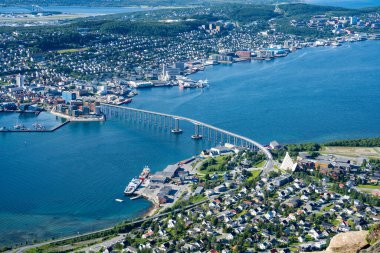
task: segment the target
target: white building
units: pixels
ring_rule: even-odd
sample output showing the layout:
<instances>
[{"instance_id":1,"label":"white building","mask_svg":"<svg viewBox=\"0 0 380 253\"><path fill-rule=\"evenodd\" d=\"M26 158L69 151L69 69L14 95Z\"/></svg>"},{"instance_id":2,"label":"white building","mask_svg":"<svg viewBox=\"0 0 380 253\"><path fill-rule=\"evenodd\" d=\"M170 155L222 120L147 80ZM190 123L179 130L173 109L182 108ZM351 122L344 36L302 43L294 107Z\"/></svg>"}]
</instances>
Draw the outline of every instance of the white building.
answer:
<instances>
[{"instance_id":1,"label":"white building","mask_svg":"<svg viewBox=\"0 0 380 253\"><path fill-rule=\"evenodd\" d=\"M280 167L281 170L290 170L294 171L296 169L297 165L297 163L294 163L290 156L288 152L287 151L284 159Z\"/></svg>"},{"instance_id":2,"label":"white building","mask_svg":"<svg viewBox=\"0 0 380 253\"><path fill-rule=\"evenodd\" d=\"M19 74L16 76L16 84L18 87L22 87L22 88L24 87L24 83L25 77L23 75Z\"/></svg>"}]
</instances>

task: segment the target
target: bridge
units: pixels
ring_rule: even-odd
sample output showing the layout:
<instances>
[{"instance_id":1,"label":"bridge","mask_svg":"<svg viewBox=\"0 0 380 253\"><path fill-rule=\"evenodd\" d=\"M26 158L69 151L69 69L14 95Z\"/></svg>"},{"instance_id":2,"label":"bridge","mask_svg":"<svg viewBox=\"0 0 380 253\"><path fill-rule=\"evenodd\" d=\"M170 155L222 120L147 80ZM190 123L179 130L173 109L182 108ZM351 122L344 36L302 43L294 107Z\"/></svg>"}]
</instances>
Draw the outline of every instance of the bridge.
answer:
<instances>
[{"instance_id":1,"label":"bridge","mask_svg":"<svg viewBox=\"0 0 380 253\"><path fill-rule=\"evenodd\" d=\"M119 118L151 125L158 128L166 129L173 134L180 134L184 131L180 127L180 122L186 122L192 124L194 127L194 132L191 138L195 140L199 140L205 138L216 142L233 144L233 145L247 148L251 150L263 152L267 157L268 161L265 167L267 168L271 168L273 163L273 158L271 153L263 146L259 143L251 139L231 132L208 124L200 121L185 117L174 115L127 107L107 104L100 104L101 112L108 118Z\"/></svg>"}]
</instances>

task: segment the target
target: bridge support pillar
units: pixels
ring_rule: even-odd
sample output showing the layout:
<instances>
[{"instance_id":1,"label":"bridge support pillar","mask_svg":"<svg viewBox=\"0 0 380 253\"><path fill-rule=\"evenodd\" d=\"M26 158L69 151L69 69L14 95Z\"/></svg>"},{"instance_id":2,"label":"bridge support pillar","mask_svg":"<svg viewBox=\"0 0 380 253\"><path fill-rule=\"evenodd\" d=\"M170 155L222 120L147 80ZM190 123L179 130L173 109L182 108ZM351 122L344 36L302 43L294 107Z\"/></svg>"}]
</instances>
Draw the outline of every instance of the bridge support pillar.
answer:
<instances>
[{"instance_id":1,"label":"bridge support pillar","mask_svg":"<svg viewBox=\"0 0 380 253\"><path fill-rule=\"evenodd\" d=\"M191 136L192 139L197 140L202 139L202 137L204 136L200 135L200 125L198 124L193 125L195 126L195 134Z\"/></svg>"},{"instance_id":2,"label":"bridge support pillar","mask_svg":"<svg viewBox=\"0 0 380 253\"><path fill-rule=\"evenodd\" d=\"M182 129L179 128L179 120L178 118L174 118L174 122L175 124L174 129L171 129L171 132L175 134L178 134L183 132Z\"/></svg>"}]
</instances>

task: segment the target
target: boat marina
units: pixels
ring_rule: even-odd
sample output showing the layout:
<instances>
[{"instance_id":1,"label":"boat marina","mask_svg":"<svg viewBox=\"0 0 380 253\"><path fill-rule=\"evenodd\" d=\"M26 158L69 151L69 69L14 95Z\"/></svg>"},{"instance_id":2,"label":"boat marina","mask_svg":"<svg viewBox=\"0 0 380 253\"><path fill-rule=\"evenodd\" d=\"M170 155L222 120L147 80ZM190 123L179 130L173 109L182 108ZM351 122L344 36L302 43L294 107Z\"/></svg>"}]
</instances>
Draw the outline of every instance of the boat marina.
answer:
<instances>
[{"instance_id":1,"label":"boat marina","mask_svg":"<svg viewBox=\"0 0 380 253\"><path fill-rule=\"evenodd\" d=\"M45 129L47 128L43 125L39 123L34 123L32 126L32 128L29 128L20 123L15 124L12 129L5 126L0 127L0 132L7 133L24 132L53 132L57 130L67 124L70 123L70 120L68 120L50 129Z\"/></svg>"}]
</instances>

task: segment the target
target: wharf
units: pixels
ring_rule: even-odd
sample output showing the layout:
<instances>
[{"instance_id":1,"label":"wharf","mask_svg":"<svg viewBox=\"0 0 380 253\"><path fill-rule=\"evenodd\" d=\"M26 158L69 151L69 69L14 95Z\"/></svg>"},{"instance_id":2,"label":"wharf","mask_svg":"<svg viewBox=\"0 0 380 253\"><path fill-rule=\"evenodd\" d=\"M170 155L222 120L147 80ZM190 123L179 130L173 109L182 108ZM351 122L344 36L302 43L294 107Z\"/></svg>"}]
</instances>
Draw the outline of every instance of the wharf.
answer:
<instances>
[{"instance_id":1,"label":"wharf","mask_svg":"<svg viewBox=\"0 0 380 253\"><path fill-rule=\"evenodd\" d=\"M68 120L64 122L63 123L56 126L51 129L40 129L42 130L34 129L27 129L23 130L11 129L0 130L1 133L26 133L39 132L44 133L49 132L53 132L64 126L69 123L70 123L70 120Z\"/></svg>"},{"instance_id":2,"label":"wharf","mask_svg":"<svg viewBox=\"0 0 380 253\"><path fill-rule=\"evenodd\" d=\"M26 110L28 111L18 110L1 110L0 113L13 113L28 114L33 114L38 115L43 111L32 111Z\"/></svg>"}]
</instances>

